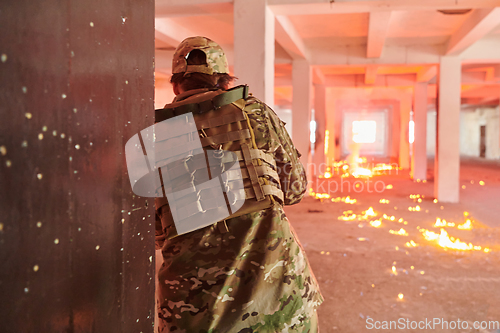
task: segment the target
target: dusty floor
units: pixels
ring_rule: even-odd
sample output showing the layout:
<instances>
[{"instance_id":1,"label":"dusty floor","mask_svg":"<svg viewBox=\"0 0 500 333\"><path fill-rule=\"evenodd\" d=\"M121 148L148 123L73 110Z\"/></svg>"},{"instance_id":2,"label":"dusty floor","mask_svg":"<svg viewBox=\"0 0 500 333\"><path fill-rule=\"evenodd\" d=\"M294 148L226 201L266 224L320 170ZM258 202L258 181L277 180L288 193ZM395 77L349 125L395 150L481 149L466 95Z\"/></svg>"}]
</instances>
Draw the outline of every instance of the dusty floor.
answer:
<instances>
[{"instance_id":1,"label":"dusty floor","mask_svg":"<svg viewBox=\"0 0 500 333\"><path fill-rule=\"evenodd\" d=\"M443 204L434 202L432 175L427 183L412 182L406 174L373 177L371 187L372 193L368 193L365 182L363 192L357 193L344 183L344 192L330 193L332 198L349 196L358 201L354 204L335 203L328 199L319 200L311 197L306 198L298 205L286 207L286 212L301 241L321 288L325 301L318 309L321 333L378 331L377 328L394 321L392 329L388 327L383 331L426 332L500 332L496 327L490 325L500 324L500 163L475 160L462 161L461 172L461 204ZM481 250L465 251L441 248L436 241L425 240L420 229L424 228L439 234L441 229L434 226L437 217L456 223L455 227L444 227L449 235L476 246L481 246ZM466 222L463 212L468 212L473 221L473 230L458 230L457 225ZM338 219L348 210L357 215L356 219L348 221ZM360 216L371 206L377 216L360 220ZM389 230L398 231L402 228L406 230L407 236L391 234ZM375 228L368 222L380 219L381 225ZM382 193L373 192L374 181L379 181L377 191L384 189ZM421 203L409 196L417 194L423 196ZM328 181L340 184L341 180L334 177ZM483 329L473 329L474 324L483 325ZM421 211L408 211L418 205ZM380 199L386 199L390 203L381 203ZM484 253L484 247L490 248L490 252ZM386 185L392 185L393 189L386 189Z\"/></svg>"}]
</instances>

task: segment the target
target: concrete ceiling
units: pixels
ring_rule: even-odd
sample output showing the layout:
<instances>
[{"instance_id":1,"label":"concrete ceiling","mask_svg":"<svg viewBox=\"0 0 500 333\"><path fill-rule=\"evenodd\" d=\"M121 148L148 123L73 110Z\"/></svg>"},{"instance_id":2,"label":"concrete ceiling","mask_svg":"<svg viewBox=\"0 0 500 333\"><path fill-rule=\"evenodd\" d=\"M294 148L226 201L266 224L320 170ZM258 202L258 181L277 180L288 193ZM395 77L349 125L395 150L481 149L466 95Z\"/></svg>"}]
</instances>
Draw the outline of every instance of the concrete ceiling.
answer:
<instances>
[{"instance_id":1,"label":"concrete ceiling","mask_svg":"<svg viewBox=\"0 0 500 333\"><path fill-rule=\"evenodd\" d=\"M439 58L444 55L459 55L462 59L462 99L465 104L485 105L498 104L500 95L500 0L294 0L268 0L268 5L276 16L275 72L276 102L289 107L292 98L291 77L293 59L308 59L314 68L314 80L333 87L410 86L417 82L435 83ZM180 41L189 36L202 35L217 41L225 50L231 67L233 60L233 4L231 0L156 0L156 78L161 79L170 75L173 51ZM453 10L472 9L464 14L444 14L437 10Z\"/></svg>"}]
</instances>

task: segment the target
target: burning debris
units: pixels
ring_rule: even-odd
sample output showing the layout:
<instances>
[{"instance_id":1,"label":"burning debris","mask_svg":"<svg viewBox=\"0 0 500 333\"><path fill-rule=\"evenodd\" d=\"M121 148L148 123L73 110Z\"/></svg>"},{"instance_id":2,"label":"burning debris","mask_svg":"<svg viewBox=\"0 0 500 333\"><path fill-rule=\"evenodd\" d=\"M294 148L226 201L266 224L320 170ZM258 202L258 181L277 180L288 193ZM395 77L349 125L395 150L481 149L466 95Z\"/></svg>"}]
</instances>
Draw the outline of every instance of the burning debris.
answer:
<instances>
[{"instance_id":1,"label":"burning debris","mask_svg":"<svg viewBox=\"0 0 500 333\"><path fill-rule=\"evenodd\" d=\"M490 252L490 248L483 248L480 246L476 246L471 243L466 243L461 241L460 239L449 236L446 230L442 228L440 230L440 234L438 234L429 230L423 228L419 230L422 234L425 239L432 242L436 242L440 247L447 249L452 249L466 251L473 251L471 250L479 251L483 251L486 253Z\"/></svg>"},{"instance_id":2,"label":"burning debris","mask_svg":"<svg viewBox=\"0 0 500 333\"><path fill-rule=\"evenodd\" d=\"M402 227L399 231L391 230L389 230L389 233L402 236L409 236L408 232L404 229Z\"/></svg>"},{"instance_id":3,"label":"burning debris","mask_svg":"<svg viewBox=\"0 0 500 333\"><path fill-rule=\"evenodd\" d=\"M440 217L436 217L436 221L433 225L434 228L439 228L439 233L417 226L416 227L422 237L429 242L433 243L442 248L463 251L482 251L486 253L491 252L490 248L465 242L448 234L445 228L451 228L463 231L469 231L474 229L474 220L470 218L468 212L464 212L465 222L459 223L446 220ZM383 228L386 220L389 227L391 222L408 225L408 221L392 215L376 213L373 207L370 207L366 210L356 213L352 210L346 210L337 219L348 222L359 221L358 227L362 228L366 225L376 228ZM333 168L343 171L342 176L373 176L373 169L369 170L358 166L366 162L366 158L358 158L353 162L352 157L350 158L351 164L344 164L345 161L334 164ZM310 195L322 201L326 199L336 203L356 204L357 200L350 197L332 197L327 193L316 193L310 189ZM388 232L393 235L409 237L411 233L411 229L398 228L400 229L389 228ZM422 203L426 196L418 194L412 194L408 196L413 202ZM404 245L408 248L416 248L420 246L414 239L404 242ZM407 211L414 212L420 212L424 210L418 203L416 206L409 206ZM332 177L331 168L329 168L322 178L328 178ZM380 204L390 204L390 201L386 199L379 199ZM360 236L359 241L365 241L368 239ZM387 185L385 189L392 189L393 185ZM381 167L381 170L390 170L389 167ZM438 203L437 198L432 201ZM399 251L399 246L395 248ZM357 170L355 174L353 170Z\"/></svg>"}]
</instances>

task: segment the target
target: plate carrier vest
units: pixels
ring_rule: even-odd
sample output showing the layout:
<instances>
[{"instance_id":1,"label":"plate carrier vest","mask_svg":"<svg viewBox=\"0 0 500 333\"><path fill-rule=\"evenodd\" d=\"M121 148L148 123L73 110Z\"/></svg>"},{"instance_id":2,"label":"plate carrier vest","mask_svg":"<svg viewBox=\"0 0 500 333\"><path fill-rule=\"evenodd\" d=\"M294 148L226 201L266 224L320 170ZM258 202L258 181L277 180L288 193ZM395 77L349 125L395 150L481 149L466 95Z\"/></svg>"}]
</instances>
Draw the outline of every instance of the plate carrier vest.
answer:
<instances>
[{"instance_id":1,"label":"plate carrier vest","mask_svg":"<svg viewBox=\"0 0 500 333\"><path fill-rule=\"evenodd\" d=\"M280 182L275 161L273 155L258 149L255 140L255 136L248 117L244 109L248 92L248 86L242 85L226 91L218 90L212 90L189 97L185 100L166 105L164 109L155 110L155 124L183 114L192 113L195 121L202 147L205 153L196 155L168 164L168 174L170 186L168 190L176 190L194 186L199 205L189 205L190 209L176 209L171 206L172 215L176 213L176 221L180 223L184 220L199 217L203 214L210 214L210 210L226 209L231 213L228 217L216 223L221 233L228 232L226 220L232 218L271 207L276 201L283 205L283 193L279 186ZM226 186L225 191L226 207L221 207L220 203L208 200L200 201L200 192L204 191L202 181L190 177L188 182L182 176L188 173L192 176L199 169L208 167L213 178L214 174L219 175L225 170L229 170L234 163L239 163L244 189L233 192L230 186ZM162 187L157 189L157 195L162 197L155 197L156 210L162 221L162 225L168 225L169 214L162 214L162 208L168 203L165 193L164 179L160 178ZM210 150L214 150L221 155L218 166L207 166L206 153ZM245 199L243 205L236 211L232 213L228 201ZM155 141L155 147L157 158L162 155L162 145L173 138L168 138L162 141ZM175 233L168 235L169 240L179 234Z\"/></svg>"}]
</instances>

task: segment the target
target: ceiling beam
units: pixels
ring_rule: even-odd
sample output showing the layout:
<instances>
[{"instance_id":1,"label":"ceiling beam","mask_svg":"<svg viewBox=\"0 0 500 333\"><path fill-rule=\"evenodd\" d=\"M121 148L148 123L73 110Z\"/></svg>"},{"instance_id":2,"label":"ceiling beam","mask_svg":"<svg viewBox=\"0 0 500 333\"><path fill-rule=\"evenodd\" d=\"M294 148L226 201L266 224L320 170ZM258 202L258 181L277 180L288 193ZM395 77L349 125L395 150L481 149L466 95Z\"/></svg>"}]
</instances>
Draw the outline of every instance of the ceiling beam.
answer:
<instances>
[{"instance_id":1,"label":"ceiling beam","mask_svg":"<svg viewBox=\"0 0 500 333\"><path fill-rule=\"evenodd\" d=\"M371 85L375 84L377 75L378 67L379 66L368 66L366 67L365 78L365 84L370 85Z\"/></svg>"},{"instance_id":2,"label":"ceiling beam","mask_svg":"<svg viewBox=\"0 0 500 333\"><path fill-rule=\"evenodd\" d=\"M286 51L292 59L309 59L309 52L305 46L303 41L299 34L288 17L279 15L275 17L275 36L276 40Z\"/></svg>"},{"instance_id":3,"label":"ceiling beam","mask_svg":"<svg viewBox=\"0 0 500 333\"><path fill-rule=\"evenodd\" d=\"M465 70L468 72L483 72L484 74L484 81L488 82L492 82L496 80L495 77L495 73L496 71L494 66L489 66L487 67L482 67L472 68Z\"/></svg>"},{"instance_id":4,"label":"ceiling beam","mask_svg":"<svg viewBox=\"0 0 500 333\"><path fill-rule=\"evenodd\" d=\"M366 46L362 45L349 45L339 46L327 51L319 49L311 50L311 65L366 65L370 64L379 65L433 65L439 63L440 56L444 53L444 45L408 45L404 46L392 45L386 45L384 48L384 56L379 58L366 58Z\"/></svg>"},{"instance_id":5,"label":"ceiling beam","mask_svg":"<svg viewBox=\"0 0 500 333\"><path fill-rule=\"evenodd\" d=\"M276 15L307 15L345 13L362 13L378 11L404 11L417 10L421 11L428 10L458 9L479 8L492 8L498 6L498 0L407 0L403 1L391 0L366 0L362 1L356 0L335 0L334 2L325 0L268 0L268 4Z\"/></svg>"},{"instance_id":6,"label":"ceiling beam","mask_svg":"<svg viewBox=\"0 0 500 333\"><path fill-rule=\"evenodd\" d=\"M377 58L381 57L382 52L385 41L388 28L390 20L391 12L373 12L369 13L369 25L368 29L367 52L367 58Z\"/></svg>"},{"instance_id":7,"label":"ceiling beam","mask_svg":"<svg viewBox=\"0 0 500 333\"><path fill-rule=\"evenodd\" d=\"M398 87L413 87L415 83L415 74L388 75L378 75L378 80L376 80L371 84L366 83L366 75L360 74L355 75L327 75L325 84L329 87Z\"/></svg>"},{"instance_id":8,"label":"ceiling beam","mask_svg":"<svg viewBox=\"0 0 500 333\"><path fill-rule=\"evenodd\" d=\"M417 73L417 82L427 82L433 79L437 74L437 66L431 66L429 67L424 67L419 71Z\"/></svg>"},{"instance_id":9,"label":"ceiling beam","mask_svg":"<svg viewBox=\"0 0 500 333\"><path fill-rule=\"evenodd\" d=\"M490 32L494 28L499 25L500 19L500 8L475 9L462 25L450 38L447 46L446 55L455 55L459 54Z\"/></svg>"},{"instance_id":10,"label":"ceiling beam","mask_svg":"<svg viewBox=\"0 0 500 333\"><path fill-rule=\"evenodd\" d=\"M155 18L155 38L159 39L175 48L179 45L181 41L188 37L195 36L190 30L168 18Z\"/></svg>"},{"instance_id":11,"label":"ceiling beam","mask_svg":"<svg viewBox=\"0 0 500 333\"><path fill-rule=\"evenodd\" d=\"M498 105L498 100L499 102L500 95L498 96L489 96L482 99L480 103L483 104L493 104Z\"/></svg>"}]
</instances>

